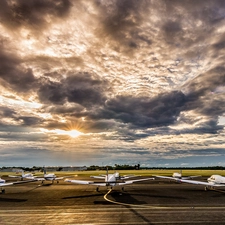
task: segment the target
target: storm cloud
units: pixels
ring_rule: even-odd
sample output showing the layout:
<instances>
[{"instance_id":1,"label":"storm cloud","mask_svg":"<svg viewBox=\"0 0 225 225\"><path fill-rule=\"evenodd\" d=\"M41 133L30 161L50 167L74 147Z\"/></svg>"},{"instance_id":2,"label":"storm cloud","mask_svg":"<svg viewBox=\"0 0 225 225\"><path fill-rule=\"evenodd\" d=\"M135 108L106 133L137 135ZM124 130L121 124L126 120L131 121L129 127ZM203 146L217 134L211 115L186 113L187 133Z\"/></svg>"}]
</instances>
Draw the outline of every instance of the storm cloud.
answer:
<instances>
[{"instance_id":1,"label":"storm cloud","mask_svg":"<svg viewBox=\"0 0 225 225\"><path fill-rule=\"evenodd\" d=\"M86 0L72 1L66 0L48 1L3 0L0 11L0 25L1 29L0 40L0 83L1 87L0 110L0 130L1 142L5 155L8 149L21 159L25 149L31 149L34 159L49 155L50 152L54 153L54 160L64 154L64 165L73 158L75 163L98 161L114 164L119 157L122 162L142 162L147 166L152 158L161 165L163 160L173 160L180 164L184 161L191 160L204 154L210 159L215 149L216 156L223 157L224 141L225 109L225 69L224 65L225 55L225 36L224 32L225 16L224 1L219 0L193 1L163 0L157 1L137 0ZM81 132L79 137L73 138L67 131L76 130ZM71 156L78 154L81 160ZM10 156L6 158L10 161Z\"/></svg>"}]
</instances>

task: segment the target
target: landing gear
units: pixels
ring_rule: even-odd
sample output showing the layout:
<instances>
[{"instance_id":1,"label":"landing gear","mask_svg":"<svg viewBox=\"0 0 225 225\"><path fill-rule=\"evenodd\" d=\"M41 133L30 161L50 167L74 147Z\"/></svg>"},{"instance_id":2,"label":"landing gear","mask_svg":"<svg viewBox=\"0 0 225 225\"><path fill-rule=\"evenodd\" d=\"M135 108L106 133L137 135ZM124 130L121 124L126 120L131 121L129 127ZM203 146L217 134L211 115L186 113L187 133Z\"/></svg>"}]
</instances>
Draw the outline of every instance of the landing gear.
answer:
<instances>
[{"instance_id":1,"label":"landing gear","mask_svg":"<svg viewBox=\"0 0 225 225\"><path fill-rule=\"evenodd\" d=\"M122 187L122 191L124 191L124 187Z\"/></svg>"},{"instance_id":2,"label":"landing gear","mask_svg":"<svg viewBox=\"0 0 225 225\"><path fill-rule=\"evenodd\" d=\"M5 194L5 189L1 189L2 194Z\"/></svg>"},{"instance_id":3,"label":"landing gear","mask_svg":"<svg viewBox=\"0 0 225 225\"><path fill-rule=\"evenodd\" d=\"M97 186L96 191L99 192L99 187L98 188Z\"/></svg>"},{"instance_id":4,"label":"landing gear","mask_svg":"<svg viewBox=\"0 0 225 225\"><path fill-rule=\"evenodd\" d=\"M215 190L215 188L211 186L206 186L205 189L205 191L211 190Z\"/></svg>"}]
</instances>

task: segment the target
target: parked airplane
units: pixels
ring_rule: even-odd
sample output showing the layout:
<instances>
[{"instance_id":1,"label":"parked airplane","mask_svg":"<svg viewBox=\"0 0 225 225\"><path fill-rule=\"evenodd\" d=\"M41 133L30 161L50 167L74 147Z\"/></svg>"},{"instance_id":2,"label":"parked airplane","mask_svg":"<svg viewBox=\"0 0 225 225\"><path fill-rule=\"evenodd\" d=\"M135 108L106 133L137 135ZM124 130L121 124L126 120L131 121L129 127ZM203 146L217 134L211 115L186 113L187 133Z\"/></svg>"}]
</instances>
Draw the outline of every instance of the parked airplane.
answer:
<instances>
[{"instance_id":1,"label":"parked airplane","mask_svg":"<svg viewBox=\"0 0 225 225\"><path fill-rule=\"evenodd\" d=\"M33 180L22 181L16 182L8 182L7 184L5 180L0 178L0 182L1 192L4 193L5 193L5 189L2 187L13 185L26 183L35 181Z\"/></svg>"},{"instance_id":2,"label":"parked airplane","mask_svg":"<svg viewBox=\"0 0 225 225\"><path fill-rule=\"evenodd\" d=\"M21 176L10 175L7 177L16 178L20 178L22 181L25 177L25 179L34 179L35 178L32 173L26 173L26 175L22 169L22 173Z\"/></svg>"},{"instance_id":3,"label":"parked airplane","mask_svg":"<svg viewBox=\"0 0 225 225\"><path fill-rule=\"evenodd\" d=\"M69 182L77 184L93 185L98 186L96 189L98 192L99 188L99 186L102 186L111 187L111 189L115 186L122 185L126 185L131 184L135 182L137 182L149 180L154 180L154 178L148 178L132 180L124 181L124 179L127 179L132 177L134 176L120 176L118 172L117 172L113 174L108 174L108 170L106 175L94 176L90 176L93 178L104 179L104 182L91 181L75 180L65 179L66 182ZM124 189L123 187L122 190Z\"/></svg>"},{"instance_id":4,"label":"parked airplane","mask_svg":"<svg viewBox=\"0 0 225 225\"><path fill-rule=\"evenodd\" d=\"M115 178L118 180L129 179L127 178L137 177L137 175L126 175L122 176L117 172L113 173L115 174ZM90 176L91 178L104 179L106 178L107 174L106 175L92 176Z\"/></svg>"},{"instance_id":5,"label":"parked airplane","mask_svg":"<svg viewBox=\"0 0 225 225\"><path fill-rule=\"evenodd\" d=\"M58 184L59 180L61 180L65 178L63 177L58 177L53 173L51 173L47 174L45 168L44 170L44 175L43 177L39 177L35 178L35 180L40 181L42 181L43 184L45 180L48 181L52 181L53 184L55 180L56 181L57 181Z\"/></svg>"},{"instance_id":6,"label":"parked airplane","mask_svg":"<svg viewBox=\"0 0 225 225\"><path fill-rule=\"evenodd\" d=\"M200 175L192 176L183 177L182 174L182 170L180 173L176 172L175 171L172 175L172 177L166 176L164 176L152 175L159 178L168 179L172 180L179 181L182 179L185 180L192 179L198 177L200 177Z\"/></svg>"},{"instance_id":7,"label":"parked airplane","mask_svg":"<svg viewBox=\"0 0 225 225\"><path fill-rule=\"evenodd\" d=\"M193 184L201 185L205 185L205 189L206 191L210 189L214 189L214 187L225 187L225 177L224 177L220 175L213 175L207 179L208 182L197 181L193 181L189 180L181 179L180 182L188 183Z\"/></svg>"}]
</instances>

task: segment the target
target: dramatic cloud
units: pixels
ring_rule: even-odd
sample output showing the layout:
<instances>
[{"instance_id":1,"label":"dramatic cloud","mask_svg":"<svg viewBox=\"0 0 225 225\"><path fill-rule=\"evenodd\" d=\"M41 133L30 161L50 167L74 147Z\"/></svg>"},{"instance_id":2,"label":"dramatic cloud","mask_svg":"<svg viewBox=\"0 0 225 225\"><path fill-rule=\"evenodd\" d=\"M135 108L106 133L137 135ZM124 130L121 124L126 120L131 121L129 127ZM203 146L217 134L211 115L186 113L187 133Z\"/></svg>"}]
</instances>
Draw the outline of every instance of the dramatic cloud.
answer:
<instances>
[{"instance_id":1,"label":"dramatic cloud","mask_svg":"<svg viewBox=\"0 0 225 225\"><path fill-rule=\"evenodd\" d=\"M5 165L24 165L27 159L30 165L43 165L43 157L46 165L76 165L128 163L133 164L140 163L144 165L169 165L173 166L219 164L224 159L225 91L225 69L224 65L225 55L225 6L222 0L191 1L167 0L152 1L144 0L81 0L77 1L61 0L31 1L19 0L3 1L1 5L0 14L0 63L0 136L1 154L5 158L0 162ZM83 133L77 137L73 137L73 129Z\"/></svg>"}]
</instances>

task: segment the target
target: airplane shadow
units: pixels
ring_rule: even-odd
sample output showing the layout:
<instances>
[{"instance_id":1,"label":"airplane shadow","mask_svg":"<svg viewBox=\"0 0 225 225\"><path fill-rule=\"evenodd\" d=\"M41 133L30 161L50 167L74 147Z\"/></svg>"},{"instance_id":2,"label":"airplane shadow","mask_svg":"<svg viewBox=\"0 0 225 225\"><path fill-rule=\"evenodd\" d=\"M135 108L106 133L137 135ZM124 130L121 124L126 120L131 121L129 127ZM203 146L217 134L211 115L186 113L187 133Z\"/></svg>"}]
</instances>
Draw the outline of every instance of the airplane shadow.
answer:
<instances>
[{"instance_id":1,"label":"airplane shadow","mask_svg":"<svg viewBox=\"0 0 225 225\"><path fill-rule=\"evenodd\" d=\"M174 196L164 195L154 194L150 192L145 194L141 193L137 193L136 191L132 191L132 190L128 192L126 191L120 192L124 195L126 195L126 194L134 196L147 197L153 197L153 198L155 197L160 198L175 199L188 199L184 197Z\"/></svg>"},{"instance_id":2,"label":"airplane shadow","mask_svg":"<svg viewBox=\"0 0 225 225\"><path fill-rule=\"evenodd\" d=\"M26 199L20 199L6 198L0 198L0 202L24 202L28 200Z\"/></svg>"},{"instance_id":3,"label":"airplane shadow","mask_svg":"<svg viewBox=\"0 0 225 225\"><path fill-rule=\"evenodd\" d=\"M104 196L105 193L100 193L96 194L92 194L79 196L74 196L64 197L61 199L74 199L72 198L76 199L81 198L91 197L100 196Z\"/></svg>"},{"instance_id":4,"label":"airplane shadow","mask_svg":"<svg viewBox=\"0 0 225 225\"><path fill-rule=\"evenodd\" d=\"M117 201L122 203L123 201L123 203L134 204L146 204L146 202L144 201L140 201L135 198L134 199L134 195L126 192L114 191L113 190L110 194L113 199L117 202ZM147 195L141 194L136 194L136 196L145 196Z\"/></svg>"},{"instance_id":5,"label":"airplane shadow","mask_svg":"<svg viewBox=\"0 0 225 225\"><path fill-rule=\"evenodd\" d=\"M110 193L111 197L116 201L114 202L123 203L127 204L124 206L131 211L134 215L140 218L148 224L151 224L151 221L147 220L149 219L147 218L141 214L131 206L136 205L143 205L148 204L144 201L140 201L136 199L133 196L135 195L127 193L123 191L124 192L117 191L113 191ZM136 194L136 196L143 196L145 197L150 195L140 194ZM129 203L130 205L130 206L128 205ZM114 204L113 202L112 204Z\"/></svg>"},{"instance_id":6,"label":"airplane shadow","mask_svg":"<svg viewBox=\"0 0 225 225\"><path fill-rule=\"evenodd\" d=\"M158 195L148 194L132 194L132 196L136 196L151 197L163 198L172 199L188 199L184 197L174 196L160 195L156 194Z\"/></svg>"},{"instance_id":7,"label":"airplane shadow","mask_svg":"<svg viewBox=\"0 0 225 225\"><path fill-rule=\"evenodd\" d=\"M211 191L215 192L215 195L213 197L217 198L218 196L220 199L221 195L224 195L225 194L225 190L213 189L215 190L208 190Z\"/></svg>"},{"instance_id":8,"label":"airplane shadow","mask_svg":"<svg viewBox=\"0 0 225 225\"><path fill-rule=\"evenodd\" d=\"M29 190L24 192L24 193L28 193L43 186L44 185L39 185Z\"/></svg>"},{"instance_id":9,"label":"airplane shadow","mask_svg":"<svg viewBox=\"0 0 225 225\"><path fill-rule=\"evenodd\" d=\"M54 184L52 183L42 183L44 184L40 184L40 186L50 186Z\"/></svg>"}]
</instances>

